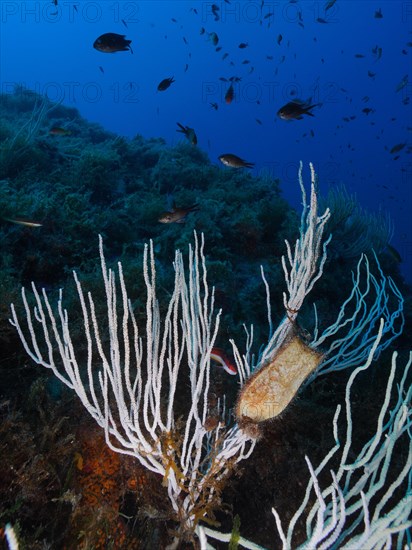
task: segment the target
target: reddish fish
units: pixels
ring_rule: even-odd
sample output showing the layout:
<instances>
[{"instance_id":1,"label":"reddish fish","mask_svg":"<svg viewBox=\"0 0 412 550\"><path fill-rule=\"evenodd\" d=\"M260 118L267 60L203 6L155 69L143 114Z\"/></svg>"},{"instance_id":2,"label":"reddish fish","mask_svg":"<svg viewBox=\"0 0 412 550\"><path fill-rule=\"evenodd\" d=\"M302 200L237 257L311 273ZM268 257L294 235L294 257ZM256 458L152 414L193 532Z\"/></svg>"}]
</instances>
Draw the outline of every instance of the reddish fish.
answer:
<instances>
[{"instance_id":1,"label":"reddish fish","mask_svg":"<svg viewBox=\"0 0 412 550\"><path fill-rule=\"evenodd\" d=\"M71 135L71 131L61 127L57 127L53 126L49 131L50 136L51 135L66 136Z\"/></svg>"},{"instance_id":2,"label":"reddish fish","mask_svg":"<svg viewBox=\"0 0 412 550\"><path fill-rule=\"evenodd\" d=\"M225 95L225 100L226 104L230 104L233 101L234 97L234 91L233 84L231 84L228 89Z\"/></svg>"},{"instance_id":3,"label":"reddish fish","mask_svg":"<svg viewBox=\"0 0 412 550\"><path fill-rule=\"evenodd\" d=\"M228 357L225 352L221 348L213 347L210 354L210 358L214 361L218 363L228 374L232 375L236 375L237 371L236 367L232 361Z\"/></svg>"}]
</instances>

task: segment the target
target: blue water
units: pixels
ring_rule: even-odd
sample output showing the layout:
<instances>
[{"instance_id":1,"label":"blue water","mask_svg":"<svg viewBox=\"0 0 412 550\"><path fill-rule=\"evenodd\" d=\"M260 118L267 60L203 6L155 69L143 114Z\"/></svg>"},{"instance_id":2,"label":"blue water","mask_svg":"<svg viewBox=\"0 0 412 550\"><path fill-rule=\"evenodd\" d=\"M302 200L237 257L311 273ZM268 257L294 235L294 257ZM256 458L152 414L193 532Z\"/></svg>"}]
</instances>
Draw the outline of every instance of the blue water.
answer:
<instances>
[{"instance_id":1,"label":"blue water","mask_svg":"<svg viewBox=\"0 0 412 550\"><path fill-rule=\"evenodd\" d=\"M297 181L298 160L315 163L322 193L341 183L357 196L362 207L372 212L389 211L395 225L392 244L403 257L402 270L407 280L412 282L412 171L411 148L412 113L410 99L412 95L412 1L338 1L325 12L326 1L271 2L267 1L194 2L178 1L59 1L57 6L49 0L20 2L2 0L1 5L1 92L11 92L16 84L21 84L66 105L77 107L82 115L123 136L163 137L172 146L183 137L176 132L178 122L196 129L199 147L205 150L214 163L222 153L233 153L255 164L255 173L267 172L280 179L284 195L296 208L300 208L300 193ZM310 98L321 105L313 109L314 117L305 116L302 120L284 121L276 116L278 109L290 100ZM94 39L106 32L124 34L131 40L133 52L101 53L93 48ZM235 99L227 105L223 98L230 83L221 80L234 76L242 79L235 84ZM165 92L157 92L158 82L173 75L176 81ZM208 33L218 34L218 53ZM406 143L399 153L389 153L393 146ZM396 92L406 74L409 81ZM241 42L249 44L244 50L237 47ZM218 110L211 109L210 103L218 103ZM374 16L378 9L382 15L379 19Z\"/></svg>"}]
</instances>

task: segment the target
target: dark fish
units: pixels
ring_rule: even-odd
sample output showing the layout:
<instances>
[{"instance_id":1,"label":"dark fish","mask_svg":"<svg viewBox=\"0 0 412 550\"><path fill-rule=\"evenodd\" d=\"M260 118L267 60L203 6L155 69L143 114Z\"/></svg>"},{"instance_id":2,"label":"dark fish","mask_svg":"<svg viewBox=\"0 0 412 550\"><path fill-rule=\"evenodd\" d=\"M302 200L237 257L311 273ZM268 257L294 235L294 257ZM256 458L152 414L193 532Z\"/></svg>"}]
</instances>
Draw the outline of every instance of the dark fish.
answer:
<instances>
[{"instance_id":1,"label":"dark fish","mask_svg":"<svg viewBox=\"0 0 412 550\"><path fill-rule=\"evenodd\" d=\"M199 205L195 204L191 206L183 208L178 208L175 206L169 211L163 212L159 218L158 221L162 223L184 223L187 215L191 212L199 210L198 206Z\"/></svg>"},{"instance_id":2,"label":"dark fish","mask_svg":"<svg viewBox=\"0 0 412 550\"><path fill-rule=\"evenodd\" d=\"M383 16L381 8L379 8L379 9L375 11L374 17L379 19L382 18L383 18Z\"/></svg>"},{"instance_id":3,"label":"dark fish","mask_svg":"<svg viewBox=\"0 0 412 550\"><path fill-rule=\"evenodd\" d=\"M331 0L326 3L328 4L326 4L324 9L325 13L331 8L332 8L336 1L337 0Z\"/></svg>"},{"instance_id":4,"label":"dark fish","mask_svg":"<svg viewBox=\"0 0 412 550\"><path fill-rule=\"evenodd\" d=\"M320 17L319 17L315 20L318 22L324 24L328 23L327 22L326 20Z\"/></svg>"},{"instance_id":5,"label":"dark fish","mask_svg":"<svg viewBox=\"0 0 412 550\"><path fill-rule=\"evenodd\" d=\"M34 228L37 227L41 227L43 224L39 222L32 220L20 218L13 218L3 217L4 220L9 222L12 223L25 226Z\"/></svg>"},{"instance_id":6,"label":"dark fish","mask_svg":"<svg viewBox=\"0 0 412 550\"><path fill-rule=\"evenodd\" d=\"M362 54L357 53L359 54L355 54L355 58L363 58L366 56Z\"/></svg>"},{"instance_id":7,"label":"dark fish","mask_svg":"<svg viewBox=\"0 0 412 550\"><path fill-rule=\"evenodd\" d=\"M295 119L299 120L303 118L303 115L315 116L309 111L315 107L320 105L319 103L317 104L310 105L310 99L306 102L298 100L292 101L286 104L278 110L277 114L281 119L286 120L290 120Z\"/></svg>"},{"instance_id":8,"label":"dark fish","mask_svg":"<svg viewBox=\"0 0 412 550\"><path fill-rule=\"evenodd\" d=\"M105 33L97 38L92 46L97 50L104 53L113 53L121 51L127 51L129 50L133 53L131 46L131 40L125 39L125 35L122 35L114 33Z\"/></svg>"},{"instance_id":9,"label":"dark fish","mask_svg":"<svg viewBox=\"0 0 412 550\"><path fill-rule=\"evenodd\" d=\"M218 104L215 102L211 103L210 102L210 106L213 108L211 109L218 110Z\"/></svg>"},{"instance_id":10,"label":"dark fish","mask_svg":"<svg viewBox=\"0 0 412 550\"><path fill-rule=\"evenodd\" d=\"M248 47L248 43L240 43L238 46L238 48L243 49L247 47Z\"/></svg>"},{"instance_id":11,"label":"dark fish","mask_svg":"<svg viewBox=\"0 0 412 550\"><path fill-rule=\"evenodd\" d=\"M248 162L233 154L224 154L218 157L218 159L226 166L228 166L234 168L252 168L254 167L254 163L252 163Z\"/></svg>"},{"instance_id":12,"label":"dark fish","mask_svg":"<svg viewBox=\"0 0 412 550\"><path fill-rule=\"evenodd\" d=\"M104 70L102 66L99 66L99 70L104 74Z\"/></svg>"},{"instance_id":13,"label":"dark fish","mask_svg":"<svg viewBox=\"0 0 412 550\"><path fill-rule=\"evenodd\" d=\"M363 112L367 115L368 115L372 112L375 112L375 109L369 108L366 108L362 109L362 111Z\"/></svg>"},{"instance_id":14,"label":"dark fish","mask_svg":"<svg viewBox=\"0 0 412 550\"><path fill-rule=\"evenodd\" d=\"M121 21L126 28L128 28L128 26L125 20L123 19L121 19Z\"/></svg>"},{"instance_id":15,"label":"dark fish","mask_svg":"<svg viewBox=\"0 0 412 550\"><path fill-rule=\"evenodd\" d=\"M389 150L390 154L398 153L399 152L406 146L406 141L405 143L401 143L394 146Z\"/></svg>"},{"instance_id":16,"label":"dark fish","mask_svg":"<svg viewBox=\"0 0 412 550\"><path fill-rule=\"evenodd\" d=\"M399 83L396 88L395 91L398 92L405 87L408 83L408 76L407 73Z\"/></svg>"},{"instance_id":17,"label":"dark fish","mask_svg":"<svg viewBox=\"0 0 412 550\"><path fill-rule=\"evenodd\" d=\"M230 85L225 95L225 100L226 104L230 104L233 101L234 97L234 91L233 84L230 84Z\"/></svg>"},{"instance_id":18,"label":"dark fish","mask_svg":"<svg viewBox=\"0 0 412 550\"><path fill-rule=\"evenodd\" d=\"M158 84L157 89L159 91L164 91L169 88L172 83L175 82L174 77L169 77L171 78L166 78L164 79Z\"/></svg>"},{"instance_id":19,"label":"dark fish","mask_svg":"<svg viewBox=\"0 0 412 550\"><path fill-rule=\"evenodd\" d=\"M282 41L283 38L281 34L279 34L277 38L277 44L280 45Z\"/></svg>"},{"instance_id":20,"label":"dark fish","mask_svg":"<svg viewBox=\"0 0 412 550\"><path fill-rule=\"evenodd\" d=\"M375 57L376 55L376 61L377 61L381 58L382 54L382 47L380 47L376 45L372 50L372 53Z\"/></svg>"},{"instance_id":21,"label":"dark fish","mask_svg":"<svg viewBox=\"0 0 412 550\"><path fill-rule=\"evenodd\" d=\"M191 128L187 126L184 126L179 123L176 124L181 128L176 131L179 132L183 133L188 140L192 145L196 145L197 143L197 137L194 129Z\"/></svg>"},{"instance_id":22,"label":"dark fish","mask_svg":"<svg viewBox=\"0 0 412 550\"><path fill-rule=\"evenodd\" d=\"M217 46L219 39L217 33L213 32L209 33L208 34L209 38L214 46Z\"/></svg>"}]
</instances>

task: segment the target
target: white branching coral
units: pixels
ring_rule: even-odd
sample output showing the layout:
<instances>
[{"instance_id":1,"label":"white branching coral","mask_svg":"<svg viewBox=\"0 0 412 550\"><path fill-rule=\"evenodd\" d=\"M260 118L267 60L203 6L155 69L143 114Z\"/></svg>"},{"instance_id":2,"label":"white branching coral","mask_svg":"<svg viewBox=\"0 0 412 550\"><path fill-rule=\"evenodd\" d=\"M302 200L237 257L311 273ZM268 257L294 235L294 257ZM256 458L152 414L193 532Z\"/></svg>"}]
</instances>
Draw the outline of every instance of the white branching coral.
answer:
<instances>
[{"instance_id":1,"label":"white branching coral","mask_svg":"<svg viewBox=\"0 0 412 550\"><path fill-rule=\"evenodd\" d=\"M186 278L182 254L177 250L174 263L175 277L174 287L165 316L161 318L156 293L156 272L152 242L144 251L143 268L146 291L146 328L141 332L128 297L121 264L118 264L117 282L115 273L107 268L100 237L100 254L107 309L107 335L97 317L95 303L90 292L85 295L78 277L74 274L84 326L85 346L73 341L70 334L69 315L63 307L61 292L55 315L44 288L41 293L31 284L36 304L32 312L23 288L22 295L29 336L27 337L12 303L12 321L29 356L38 364L51 370L66 386L75 391L85 408L104 431L107 444L114 451L135 457L148 469L161 475L184 537L208 513L212 513L218 499L222 482L236 462L248 457L255 444L235 426L227 425L223 414L214 427L206 426L209 411L210 355L218 331L220 312L214 313L214 294L207 285L203 237L200 244L195 234L195 247L189 247L188 277ZM185 418L176 421L176 396L180 386L190 383L191 398ZM79 364L84 346L87 350L86 366Z\"/></svg>"},{"instance_id":2,"label":"white branching coral","mask_svg":"<svg viewBox=\"0 0 412 550\"><path fill-rule=\"evenodd\" d=\"M385 393L376 422L376 431L359 452L353 443L354 425L363 420L354 416L352 405L352 391L359 375L371 366L384 333L385 321L381 319L376 337L365 361L353 371L346 385L344 431L343 437L339 434L338 421L343 408L339 405L336 410L333 422L334 445L317 467L313 466L309 458L305 456L310 476L301 504L287 526L283 525L280 511L272 508L282 550L342 549L349 550L355 548L370 550L378 548L409 548L412 510L412 479L411 474L412 438L412 386L410 382L410 371L412 364L412 351L400 375L398 364L398 352L393 353ZM198 526L197 531L204 548L213 548L208 539L230 542L233 533L222 533L210 528ZM322 488L319 479L321 473L326 470L333 457L338 457L338 465L335 471L330 471L331 483ZM299 547L296 542L297 524L306 523L306 540ZM261 546L239 536L238 543L241 547L256 550L266 550ZM274 533L274 540L279 541ZM397 387L394 382L399 379Z\"/></svg>"},{"instance_id":3,"label":"white branching coral","mask_svg":"<svg viewBox=\"0 0 412 550\"><path fill-rule=\"evenodd\" d=\"M22 294L25 322L21 321L13 304L11 324L15 327L27 353L34 362L52 371L57 378L77 394L85 408L104 431L107 444L114 451L134 457L145 467L161 476L180 529L175 542L192 535L200 520L213 516L213 510L220 504L220 493L225 480L236 463L250 456L255 446L255 435L232 421L224 404L211 422L209 397L210 383L210 356L219 330L220 312L214 310L214 291L208 287L203 235L200 240L195 233L195 245L189 247L189 259L186 271L181 251L176 251L174 263L174 284L165 314L161 315L157 296L155 259L152 242L144 248L143 273L146 290L145 325L142 329L129 300L121 263L115 272L107 267L101 237L99 246L107 318L100 318L91 292L85 293L78 276L74 273L84 331L84 342L74 341L70 332L69 313L64 309L61 291L55 312L44 289L40 293L33 282L32 289L35 305L31 307L24 288ZM403 299L392 280L371 275L368 262L365 258L366 282L364 288L360 281L360 263L352 294L344 303L335 323L321 334L316 329L315 340L310 344L293 341L292 361L299 361L303 352L313 359L304 375L293 365L296 375L283 399L286 407L305 379L309 380L323 372L356 366L369 354L377 353L400 333L403 327ZM297 316L306 297L323 273L330 238L324 239L325 227L330 216L328 208L319 215L315 171L311 164L311 194L307 203L300 164L299 177L303 202L300 235L293 247L286 241L287 254L282 260L287 290L284 295L285 316L274 332L271 324L269 287L265 279L270 330L269 340L254 365L252 358L253 329L248 335L246 354L242 354L232 341L241 386L251 385L252 377L265 372L265 366L272 364L283 374L285 365L279 359L279 352L295 333ZM189 388L190 397L184 412L178 410L179 388ZM397 306L393 312L389 304L389 291L397 298ZM378 321L382 316L385 321L379 332L379 341L375 340ZM256 414L255 423L270 416ZM327 349L328 338L333 340Z\"/></svg>"}]
</instances>

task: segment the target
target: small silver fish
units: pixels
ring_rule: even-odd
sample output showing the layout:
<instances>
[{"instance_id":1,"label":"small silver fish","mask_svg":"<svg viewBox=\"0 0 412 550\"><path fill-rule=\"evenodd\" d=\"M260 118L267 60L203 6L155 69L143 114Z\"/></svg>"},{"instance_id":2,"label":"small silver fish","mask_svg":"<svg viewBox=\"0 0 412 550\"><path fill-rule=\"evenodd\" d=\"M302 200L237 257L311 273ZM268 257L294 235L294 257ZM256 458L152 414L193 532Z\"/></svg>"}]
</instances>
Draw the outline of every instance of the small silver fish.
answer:
<instances>
[{"instance_id":1,"label":"small silver fish","mask_svg":"<svg viewBox=\"0 0 412 550\"><path fill-rule=\"evenodd\" d=\"M43 224L39 222L33 220L18 218L13 218L3 217L4 220L9 222L12 223L25 226L34 228L35 227L41 227Z\"/></svg>"},{"instance_id":2,"label":"small silver fish","mask_svg":"<svg viewBox=\"0 0 412 550\"><path fill-rule=\"evenodd\" d=\"M191 206L183 208L179 208L175 206L169 211L166 211L162 213L158 220L161 223L184 223L187 215L191 212L199 210L198 206L199 205L195 204Z\"/></svg>"},{"instance_id":3,"label":"small silver fish","mask_svg":"<svg viewBox=\"0 0 412 550\"><path fill-rule=\"evenodd\" d=\"M233 154L223 154L218 157L219 160L226 166L228 166L234 168L252 168L254 167L254 163L252 163L248 162Z\"/></svg>"}]
</instances>

